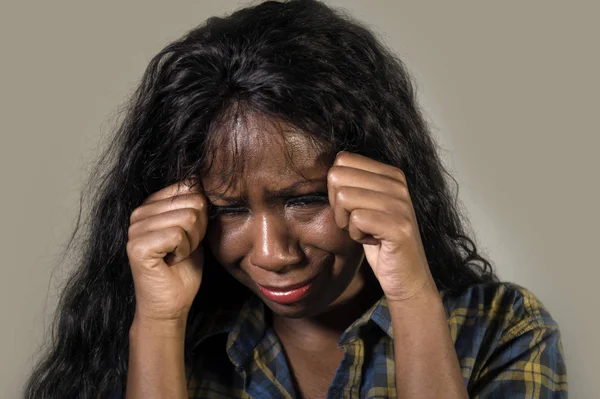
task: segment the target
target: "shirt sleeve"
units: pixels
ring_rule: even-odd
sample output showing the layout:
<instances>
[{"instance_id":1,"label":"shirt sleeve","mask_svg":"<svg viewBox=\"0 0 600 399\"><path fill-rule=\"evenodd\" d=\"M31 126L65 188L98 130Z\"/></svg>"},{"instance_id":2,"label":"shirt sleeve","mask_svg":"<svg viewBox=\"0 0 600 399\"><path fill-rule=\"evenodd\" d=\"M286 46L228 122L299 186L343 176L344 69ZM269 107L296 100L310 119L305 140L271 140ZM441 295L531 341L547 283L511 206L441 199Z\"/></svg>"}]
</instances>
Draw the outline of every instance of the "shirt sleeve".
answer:
<instances>
[{"instance_id":1,"label":"shirt sleeve","mask_svg":"<svg viewBox=\"0 0 600 399\"><path fill-rule=\"evenodd\" d=\"M527 398L549 398L554 399L567 398L567 377L560 332L558 326L541 304L529 291L520 288L521 296L514 311L509 312L514 316L519 315L520 319L502 334L478 375L470 393L472 398L512 398L516 399Z\"/></svg>"}]
</instances>

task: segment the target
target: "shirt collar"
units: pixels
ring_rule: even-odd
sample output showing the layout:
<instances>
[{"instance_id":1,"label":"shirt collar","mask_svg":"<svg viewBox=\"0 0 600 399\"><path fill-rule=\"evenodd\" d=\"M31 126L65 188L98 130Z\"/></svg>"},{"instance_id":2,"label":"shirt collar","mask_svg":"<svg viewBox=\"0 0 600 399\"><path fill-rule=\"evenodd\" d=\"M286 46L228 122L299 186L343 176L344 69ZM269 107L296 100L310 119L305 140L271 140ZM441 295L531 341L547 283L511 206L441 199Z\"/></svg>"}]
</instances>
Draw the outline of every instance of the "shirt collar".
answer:
<instances>
[{"instance_id":1,"label":"shirt collar","mask_svg":"<svg viewBox=\"0 0 600 399\"><path fill-rule=\"evenodd\" d=\"M252 354L254 349L263 337L266 330L266 324L264 304L258 297L252 294L245 302L241 308L231 329L229 332L226 347L227 353L232 363L238 368L242 367Z\"/></svg>"},{"instance_id":2,"label":"shirt collar","mask_svg":"<svg viewBox=\"0 0 600 399\"><path fill-rule=\"evenodd\" d=\"M236 368L241 368L252 355L254 349L262 339L266 331L266 324L265 305L257 296L252 294L239 309L233 310L218 309L207 321L203 330L199 336L199 342L216 334L228 333L226 349L229 358ZM376 302L343 332L337 346L342 347L353 342L364 334L366 329L373 324L378 327L381 332L393 339L393 334L390 314L386 298L383 294Z\"/></svg>"},{"instance_id":3,"label":"shirt collar","mask_svg":"<svg viewBox=\"0 0 600 399\"><path fill-rule=\"evenodd\" d=\"M340 347L344 346L358 339L366 328L372 323L379 327L380 330L391 338L393 338L393 333L389 309L385 295L381 295L383 296L377 301L365 312L347 328L340 338L338 345Z\"/></svg>"}]
</instances>

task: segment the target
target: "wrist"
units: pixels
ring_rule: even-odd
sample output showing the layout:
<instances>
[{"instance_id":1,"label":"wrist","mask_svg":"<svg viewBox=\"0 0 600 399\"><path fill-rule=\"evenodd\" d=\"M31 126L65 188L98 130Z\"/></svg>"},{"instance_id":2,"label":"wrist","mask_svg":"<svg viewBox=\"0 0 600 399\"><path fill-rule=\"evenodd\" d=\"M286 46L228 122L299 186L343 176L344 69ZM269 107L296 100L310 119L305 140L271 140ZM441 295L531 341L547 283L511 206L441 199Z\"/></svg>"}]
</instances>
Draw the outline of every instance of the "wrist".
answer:
<instances>
[{"instance_id":1,"label":"wrist","mask_svg":"<svg viewBox=\"0 0 600 399\"><path fill-rule=\"evenodd\" d=\"M435 300L436 299L442 299L436 285L432 280L425 280L414 285L416 287L409 289L405 288L401 289L384 291L385 296L388 304L413 303Z\"/></svg>"},{"instance_id":2,"label":"wrist","mask_svg":"<svg viewBox=\"0 0 600 399\"><path fill-rule=\"evenodd\" d=\"M136 314L130 327L129 333L131 337L137 337L142 336L146 339L154 337L162 339L169 339L184 340L187 322L187 319L157 319L145 317L141 315Z\"/></svg>"},{"instance_id":3,"label":"wrist","mask_svg":"<svg viewBox=\"0 0 600 399\"><path fill-rule=\"evenodd\" d=\"M392 316L397 315L406 315L403 317L418 316L421 318L425 315L433 316L437 314L445 318L445 311L440 293L435 287L427 287L417 292L413 295L409 297L400 299L392 297L386 297L389 309Z\"/></svg>"}]
</instances>

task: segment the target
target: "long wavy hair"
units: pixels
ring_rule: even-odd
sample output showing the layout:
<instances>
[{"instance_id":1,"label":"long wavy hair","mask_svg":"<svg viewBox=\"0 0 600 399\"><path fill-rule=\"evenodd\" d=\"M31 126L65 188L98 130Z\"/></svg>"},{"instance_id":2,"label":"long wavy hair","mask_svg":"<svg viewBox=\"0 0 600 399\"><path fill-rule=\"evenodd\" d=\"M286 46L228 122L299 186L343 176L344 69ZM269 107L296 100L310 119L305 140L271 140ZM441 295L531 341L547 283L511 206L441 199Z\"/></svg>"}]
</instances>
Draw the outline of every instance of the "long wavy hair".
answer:
<instances>
[{"instance_id":1,"label":"long wavy hair","mask_svg":"<svg viewBox=\"0 0 600 399\"><path fill-rule=\"evenodd\" d=\"M489 262L477 250L458 202L458 185L442 165L438 150L418 106L413 84L404 64L376 39L369 29L339 11L313 0L296 0L284 2L269 1L239 10L226 17L214 17L164 48L152 59L128 105L113 140L103 153L82 193L78 220L65 250L77 252L75 269L62 292L45 355L32 372L24 392L27 398L101 398L110 388L125 389L128 358L128 333L135 309L133 282L125 248L130 214L150 194L166 186L205 172L210 153L216 151L215 132L241 114L252 112L287 122L335 151L348 150L403 169L407 179L429 264L438 289L455 294L470 285L496 279ZM194 357L194 340L207 306L236 304L213 299L226 287L242 296L248 292L219 267L206 267L202 286L191 308L186 335L186 363ZM217 263L208 252L206 263ZM450 179L456 184L456 192L449 188Z\"/></svg>"}]
</instances>

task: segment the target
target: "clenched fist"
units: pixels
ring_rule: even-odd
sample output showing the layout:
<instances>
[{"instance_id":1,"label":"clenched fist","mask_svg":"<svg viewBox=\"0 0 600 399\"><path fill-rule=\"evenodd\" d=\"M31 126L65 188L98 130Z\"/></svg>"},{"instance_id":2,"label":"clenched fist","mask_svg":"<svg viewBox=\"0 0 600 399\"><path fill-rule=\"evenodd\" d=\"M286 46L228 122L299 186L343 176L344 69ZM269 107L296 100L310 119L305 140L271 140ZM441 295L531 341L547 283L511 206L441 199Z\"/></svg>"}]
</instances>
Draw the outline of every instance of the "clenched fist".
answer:
<instances>
[{"instance_id":1,"label":"clenched fist","mask_svg":"<svg viewBox=\"0 0 600 399\"><path fill-rule=\"evenodd\" d=\"M160 321L185 320L201 283L204 258L203 248L200 244L206 233L208 216L206 198L197 186L192 187L192 182L181 182L164 188L148 197L131 215L128 233L127 253L133 277L136 300L136 318Z\"/></svg>"}]
</instances>

